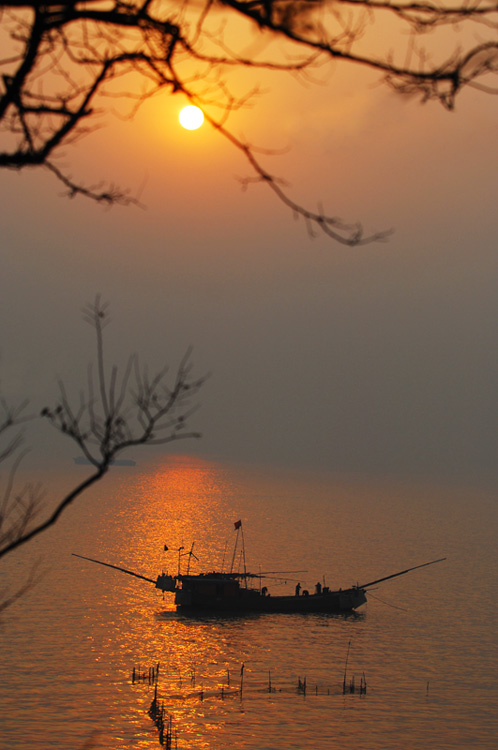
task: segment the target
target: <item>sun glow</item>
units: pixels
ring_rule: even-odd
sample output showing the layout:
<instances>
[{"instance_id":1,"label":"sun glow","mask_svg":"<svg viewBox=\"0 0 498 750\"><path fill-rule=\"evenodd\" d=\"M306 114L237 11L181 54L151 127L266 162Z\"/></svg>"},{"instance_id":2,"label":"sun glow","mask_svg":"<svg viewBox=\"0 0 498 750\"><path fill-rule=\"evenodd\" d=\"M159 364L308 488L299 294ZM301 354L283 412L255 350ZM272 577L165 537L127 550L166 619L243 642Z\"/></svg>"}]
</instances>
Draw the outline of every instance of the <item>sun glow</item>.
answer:
<instances>
[{"instance_id":1,"label":"sun glow","mask_svg":"<svg viewBox=\"0 0 498 750\"><path fill-rule=\"evenodd\" d=\"M179 120L182 127L188 130L195 130L201 127L204 121L204 116L201 109L193 105L188 105L181 110L179 114Z\"/></svg>"}]
</instances>

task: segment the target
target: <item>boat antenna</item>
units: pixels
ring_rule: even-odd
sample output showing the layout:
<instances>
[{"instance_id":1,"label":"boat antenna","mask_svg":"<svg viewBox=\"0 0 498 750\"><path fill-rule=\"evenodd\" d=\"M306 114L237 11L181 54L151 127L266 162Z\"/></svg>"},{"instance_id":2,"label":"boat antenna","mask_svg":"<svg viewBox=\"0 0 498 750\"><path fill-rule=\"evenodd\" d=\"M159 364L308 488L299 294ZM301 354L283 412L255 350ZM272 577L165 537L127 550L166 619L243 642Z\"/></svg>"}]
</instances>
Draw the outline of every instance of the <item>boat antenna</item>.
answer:
<instances>
[{"instance_id":1,"label":"boat antenna","mask_svg":"<svg viewBox=\"0 0 498 750\"><path fill-rule=\"evenodd\" d=\"M191 559L192 557L196 559L198 562L199 558L193 553L193 549L195 542L193 542L190 550L188 553L184 553L188 555L187 574L188 576L189 574Z\"/></svg>"},{"instance_id":2,"label":"boat antenna","mask_svg":"<svg viewBox=\"0 0 498 750\"><path fill-rule=\"evenodd\" d=\"M238 544L239 536L242 526L242 522L243 521L239 520L235 522L234 523L234 528L237 532L236 540L235 541L230 570L230 573L233 573L233 570L237 548Z\"/></svg>"}]
</instances>

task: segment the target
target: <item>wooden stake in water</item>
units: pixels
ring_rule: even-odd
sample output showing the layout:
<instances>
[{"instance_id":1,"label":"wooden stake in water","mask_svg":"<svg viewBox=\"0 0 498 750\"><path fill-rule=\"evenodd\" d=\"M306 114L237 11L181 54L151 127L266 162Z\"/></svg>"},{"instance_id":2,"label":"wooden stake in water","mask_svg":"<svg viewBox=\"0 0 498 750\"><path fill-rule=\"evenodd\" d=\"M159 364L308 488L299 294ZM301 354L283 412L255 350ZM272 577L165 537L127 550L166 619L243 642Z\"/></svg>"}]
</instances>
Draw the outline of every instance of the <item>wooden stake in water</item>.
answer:
<instances>
[{"instance_id":1,"label":"wooden stake in water","mask_svg":"<svg viewBox=\"0 0 498 750\"><path fill-rule=\"evenodd\" d=\"M343 682L343 694L347 693L346 692L346 687L347 669L350 650L351 642L351 640L349 640L345 664Z\"/></svg>"},{"instance_id":2,"label":"wooden stake in water","mask_svg":"<svg viewBox=\"0 0 498 750\"><path fill-rule=\"evenodd\" d=\"M367 690L367 687L365 675L363 672L360 683L360 695L365 695Z\"/></svg>"}]
</instances>

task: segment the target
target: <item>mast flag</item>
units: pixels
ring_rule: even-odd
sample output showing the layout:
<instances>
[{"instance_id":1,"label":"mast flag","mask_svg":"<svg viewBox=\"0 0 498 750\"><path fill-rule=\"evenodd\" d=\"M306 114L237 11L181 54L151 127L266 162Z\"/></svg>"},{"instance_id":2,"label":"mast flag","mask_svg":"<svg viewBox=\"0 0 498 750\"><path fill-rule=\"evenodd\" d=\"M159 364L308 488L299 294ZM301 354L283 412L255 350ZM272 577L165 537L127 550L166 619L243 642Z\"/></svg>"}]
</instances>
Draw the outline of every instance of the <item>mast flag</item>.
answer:
<instances>
[{"instance_id":1,"label":"mast flag","mask_svg":"<svg viewBox=\"0 0 498 750\"><path fill-rule=\"evenodd\" d=\"M234 523L234 529L236 530L240 529L242 525L242 521L240 520L239 520Z\"/></svg>"}]
</instances>

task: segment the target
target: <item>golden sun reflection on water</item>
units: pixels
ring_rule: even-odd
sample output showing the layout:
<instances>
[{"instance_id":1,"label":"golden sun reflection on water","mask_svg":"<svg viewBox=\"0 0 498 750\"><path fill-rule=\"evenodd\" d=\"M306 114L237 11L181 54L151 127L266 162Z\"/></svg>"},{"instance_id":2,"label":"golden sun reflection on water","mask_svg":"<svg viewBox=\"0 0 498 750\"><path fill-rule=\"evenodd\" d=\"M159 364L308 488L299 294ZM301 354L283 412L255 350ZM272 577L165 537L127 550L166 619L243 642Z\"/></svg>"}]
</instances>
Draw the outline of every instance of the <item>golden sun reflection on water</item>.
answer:
<instances>
[{"instance_id":1,"label":"golden sun reflection on water","mask_svg":"<svg viewBox=\"0 0 498 750\"><path fill-rule=\"evenodd\" d=\"M181 456L169 460L157 467L154 472L143 476L135 485L128 489L136 499L136 506L129 519L131 538L143 540L143 544L134 546L134 560L144 566L150 566L152 560L167 572L178 573L178 550L183 547L181 564L183 572L189 563L187 553L194 543L193 554L201 558L199 563L193 557L190 561L191 572L199 571L199 565L205 570L222 564L223 543L233 526L233 514L227 509L233 498L233 488L228 473L220 466L212 462ZM165 544L169 550L164 551Z\"/></svg>"},{"instance_id":2,"label":"golden sun reflection on water","mask_svg":"<svg viewBox=\"0 0 498 750\"><path fill-rule=\"evenodd\" d=\"M148 666L160 662L159 696L181 732L182 747L218 748L227 730L224 725L236 725L260 706L268 722L274 711L266 705L268 694L266 683L269 668L275 668L284 654L294 652L295 634L291 621L286 620L282 629L279 618L187 618L174 612L173 596L167 593L164 598L149 585L126 579L117 583L121 622L107 623L106 648L109 659L116 665L121 663L121 673L124 680L134 661ZM108 541L112 540L112 562L154 578L161 571L177 573L179 546L188 551L195 541L194 551L200 559L191 561L193 573L229 564L234 536L233 521L238 520L239 488L230 471L218 464L185 457L177 457L155 467L154 471L127 482L126 492L104 525L107 533L99 542L109 558ZM246 665L247 699L237 695L242 662ZM288 695L294 700L295 684L287 683ZM185 572L188 558L184 557L180 563ZM278 651L274 649L275 637L278 641ZM251 730L259 736L260 728Z\"/></svg>"},{"instance_id":3,"label":"golden sun reflection on water","mask_svg":"<svg viewBox=\"0 0 498 750\"><path fill-rule=\"evenodd\" d=\"M322 748L344 735L359 748L394 747L402 723L421 738L436 714L443 676L440 665L434 666L435 648L449 666L455 659L445 641L454 621L441 609L437 624L425 606L424 574L386 587L380 596L395 602L397 592L403 604L407 585L413 615L376 605L358 618L245 617L240 619L188 618L174 612L173 595L162 596L145 583L126 581L120 589L121 622L115 622L107 638L110 659L126 679L133 663L160 664L158 695L178 730L182 747L202 749L274 747L266 742L267 734L276 747L303 748L309 741ZM437 540L437 526L430 541L425 510L418 493L407 524L407 508L397 507L395 495L384 502L392 521L388 529L376 503L354 491L346 495L341 489L310 483L259 480L250 485L243 476L218 463L179 456L162 463L123 485L123 495L106 524L106 535L99 544L114 544L112 561L154 578L161 571L177 573L179 548L192 549L200 560L191 559L192 573L221 567L231 557L234 523L241 516L247 523L251 559L261 560L269 553L277 565L328 565L342 559L349 570L380 565L378 539L390 536L413 546L415 539L421 539L413 553L419 563ZM358 678L364 672L370 687L366 702L340 693L345 650L352 638L351 668ZM325 692L303 706L302 696L295 695L298 675L322 685ZM425 578L431 592L436 595L439 580L447 580L447 569ZM133 686L145 710L152 699L151 689ZM368 533L358 540L358 514L368 520ZM245 666L245 694L237 695L242 662ZM373 722L374 734L368 737L361 734L362 721ZM401 567L396 560L386 560L387 572ZM268 691L269 672L276 692ZM429 697L425 692L428 681L432 685ZM393 725L393 712L401 718ZM184 572L188 557L181 558Z\"/></svg>"},{"instance_id":4,"label":"golden sun reflection on water","mask_svg":"<svg viewBox=\"0 0 498 750\"><path fill-rule=\"evenodd\" d=\"M155 686L131 682L132 668L145 670L159 663L158 697L173 720L181 750L303 750L306 746L324 750L347 743L356 750L398 750L401 741L409 750L491 748L496 746L496 600L498 589L494 559L497 517L495 497L435 490L425 495L419 489L342 485L320 478L286 476L179 456L129 471L117 472L39 544L38 551L51 560L51 570L40 586L21 602L3 629L9 644L0 666L4 732L10 750L34 746L48 750L80 747L94 729L98 730L98 750L152 750L158 746L158 731L147 714ZM172 594L162 596L152 584L71 556L73 551L155 578L162 570L177 573L178 548L194 546L193 572L229 566L235 534L233 522L243 518L250 570L260 563L264 570L310 567L311 585L324 573L339 585L377 577L446 552L449 562L387 583L369 596L369 603L360 617L275 615L232 618L188 617L175 613ZM350 675L367 677L368 695L341 695L347 643ZM305 698L296 692L297 679L306 676L311 690ZM243 696L239 694L241 664L245 664ZM8 569L16 573L15 559Z\"/></svg>"}]
</instances>

